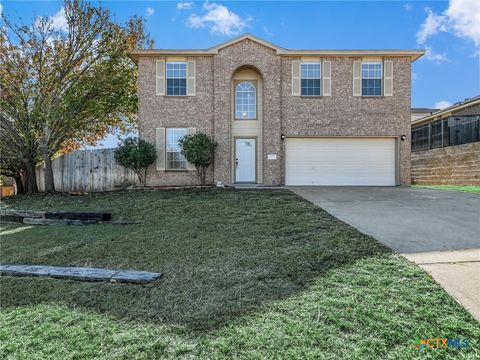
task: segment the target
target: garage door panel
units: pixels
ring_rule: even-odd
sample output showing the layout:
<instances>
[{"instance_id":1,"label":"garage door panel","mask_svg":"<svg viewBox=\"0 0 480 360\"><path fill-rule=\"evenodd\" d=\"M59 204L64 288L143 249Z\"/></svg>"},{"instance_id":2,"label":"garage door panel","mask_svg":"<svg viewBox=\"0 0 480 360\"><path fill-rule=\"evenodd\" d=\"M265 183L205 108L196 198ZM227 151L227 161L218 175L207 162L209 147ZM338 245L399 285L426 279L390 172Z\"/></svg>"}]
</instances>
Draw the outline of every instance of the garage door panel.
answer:
<instances>
[{"instance_id":1,"label":"garage door panel","mask_svg":"<svg viewBox=\"0 0 480 360\"><path fill-rule=\"evenodd\" d=\"M286 185L384 185L388 186L395 185L395 140L391 138L288 138L286 145Z\"/></svg>"}]
</instances>

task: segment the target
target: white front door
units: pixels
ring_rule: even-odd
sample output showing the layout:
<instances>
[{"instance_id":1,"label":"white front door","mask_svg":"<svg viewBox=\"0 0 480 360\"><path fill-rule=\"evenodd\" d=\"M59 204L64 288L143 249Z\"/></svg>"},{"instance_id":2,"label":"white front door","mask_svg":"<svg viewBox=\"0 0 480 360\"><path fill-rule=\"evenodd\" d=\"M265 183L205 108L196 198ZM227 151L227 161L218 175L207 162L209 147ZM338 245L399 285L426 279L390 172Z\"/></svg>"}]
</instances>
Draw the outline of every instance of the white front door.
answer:
<instances>
[{"instance_id":1,"label":"white front door","mask_svg":"<svg viewBox=\"0 0 480 360\"><path fill-rule=\"evenodd\" d=\"M235 182L256 182L256 139L236 139L235 144L235 157L236 155L235 164Z\"/></svg>"}]
</instances>

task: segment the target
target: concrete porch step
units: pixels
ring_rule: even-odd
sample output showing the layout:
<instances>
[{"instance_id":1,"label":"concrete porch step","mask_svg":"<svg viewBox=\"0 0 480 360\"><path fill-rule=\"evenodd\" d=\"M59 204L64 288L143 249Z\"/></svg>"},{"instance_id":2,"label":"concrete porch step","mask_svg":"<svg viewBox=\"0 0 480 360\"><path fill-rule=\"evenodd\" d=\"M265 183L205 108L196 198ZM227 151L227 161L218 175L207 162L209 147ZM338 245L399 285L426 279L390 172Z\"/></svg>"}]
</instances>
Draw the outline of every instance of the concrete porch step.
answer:
<instances>
[{"instance_id":1,"label":"concrete porch step","mask_svg":"<svg viewBox=\"0 0 480 360\"><path fill-rule=\"evenodd\" d=\"M285 189L285 187L283 186L268 186L260 184L235 184L232 186L236 189L255 189L262 190L260 189L268 190L272 190Z\"/></svg>"}]
</instances>

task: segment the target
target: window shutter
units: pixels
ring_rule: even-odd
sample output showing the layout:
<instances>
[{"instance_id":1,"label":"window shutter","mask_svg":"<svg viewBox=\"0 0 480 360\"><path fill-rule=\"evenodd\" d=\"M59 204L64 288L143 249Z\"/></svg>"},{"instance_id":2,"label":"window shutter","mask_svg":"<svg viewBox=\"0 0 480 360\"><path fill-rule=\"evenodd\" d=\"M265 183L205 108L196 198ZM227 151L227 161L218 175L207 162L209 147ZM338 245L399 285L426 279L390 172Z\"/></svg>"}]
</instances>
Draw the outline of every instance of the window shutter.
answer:
<instances>
[{"instance_id":1,"label":"window shutter","mask_svg":"<svg viewBox=\"0 0 480 360\"><path fill-rule=\"evenodd\" d=\"M323 84L322 95L325 96L331 96L332 87L331 80L331 61L323 61L322 64L322 86Z\"/></svg>"},{"instance_id":2,"label":"window shutter","mask_svg":"<svg viewBox=\"0 0 480 360\"><path fill-rule=\"evenodd\" d=\"M300 96L300 61L296 60L295 60L293 61L292 62L292 95L295 96Z\"/></svg>"},{"instance_id":3,"label":"window shutter","mask_svg":"<svg viewBox=\"0 0 480 360\"><path fill-rule=\"evenodd\" d=\"M393 96L393 61L384 61L384 96Z\"/></svg>"},{"instance_id":4,"label":"window shutter","mask_svg":"<svg viewBox=\"0 0 480 360\"><path fill-rule=\"evenodd\" d=\"M196 133L196 128L192 128L194 127L190 128L187 128L187 133L188 135L192 135ZM187 164L187 170L194 170L196 169L194 165L189 163L188 161Z\"/></svg>"},{"instance_id":5,"label":"window shutter","mask_svg":"<svg viewBox=\"0 0 480 360\"><path fill-rule=\"evenodd\" d=\"M156 95L165 95L165 61L163 60L157 60L156 63Z\"/></svg>"},{"instance_id":6,"label":"window shutter","mask_svg":"<svg viewBox=\"0 0 480 360\"><path fill-rule=\"evenodd\" d=\"M353 64L353 96L361 96L361 91L362 79L361 75L362 65L361 61L354 61Z\"/></svg>"},{"instance_id":7,"label":"window shutter","mask_svg":"<svg viewBox=\"0 0 480 360\"><path fill-rule=\"evenodd\" d=\"M196 65L195 61L188 61L187 64L187 95L190 96L195 96L196 92L196 78L195 80L196 74Z\"/></svg>"},{"instance_id":8,"label":"window shutter","mask_svg":"<svg viewBox=\"0 0 480 360\"><path fill-rule=\"evenodd\" d=\"M165 170L165 157L166 152L165 139L165 128L156 128L156 155L157 153L156 168L158 170Z\"/></svg>"}]
</instances>

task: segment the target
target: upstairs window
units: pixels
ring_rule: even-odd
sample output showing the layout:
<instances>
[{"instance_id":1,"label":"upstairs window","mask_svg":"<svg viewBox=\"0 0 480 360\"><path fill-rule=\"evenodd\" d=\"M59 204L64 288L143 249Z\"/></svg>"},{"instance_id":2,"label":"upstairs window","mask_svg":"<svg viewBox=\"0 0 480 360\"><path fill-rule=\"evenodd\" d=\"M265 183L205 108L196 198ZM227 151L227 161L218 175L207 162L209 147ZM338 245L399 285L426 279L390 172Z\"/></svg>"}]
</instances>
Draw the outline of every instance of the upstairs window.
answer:
<instances>
[{"instance_id":1,"label":"upstairs window","mask_svg":"<svg viewBox=\"0 0 480 360\"><path fill-rule=\"evenodd\" d=\"M321 96L321 69L320 62L301 62L301 96Z\"/></svg>"},{"instance_id":2,"label":"upstairs window","mask_svg":"<svg viewBox=\"0 0 480 360\"><path fill-rule=\"evenodd\" d=\"M382 62L362 62L362 96L382 96Z\"/></svg>"},{"instance_id":3,"label":"upstairs window","mask_svg":"<svg viewBox=\"0 0 480 360\"><path fill-rule=\"evenodd\" d=\"M188 131L187 128L166 128L166 170L183 170L187 169L187 162L185 158L181 153L181 147L179 143L180 139L187 135Z\"/></svg>"},{"instance_id":4,"label":"upstairs window","mask_svg":"<svg viewBox=\"0 0 480 360\"><path fill-rule=\"evenodd\" d=\"M256 89L253 83L249 81L242 81L236 86L235 91L235 119L256 119L257 117Z\"/></svg>"},{"instance_id":5,"label":"upstairs window","mask_svg":"<svg viewBox=\"0 0 480 360\"><path fill-rule=\"evenodd\" d=\"M166 67L167 90L166 94L170 96L187 96L187 62L167 62Z\"/></svg>"}]
</instances>

